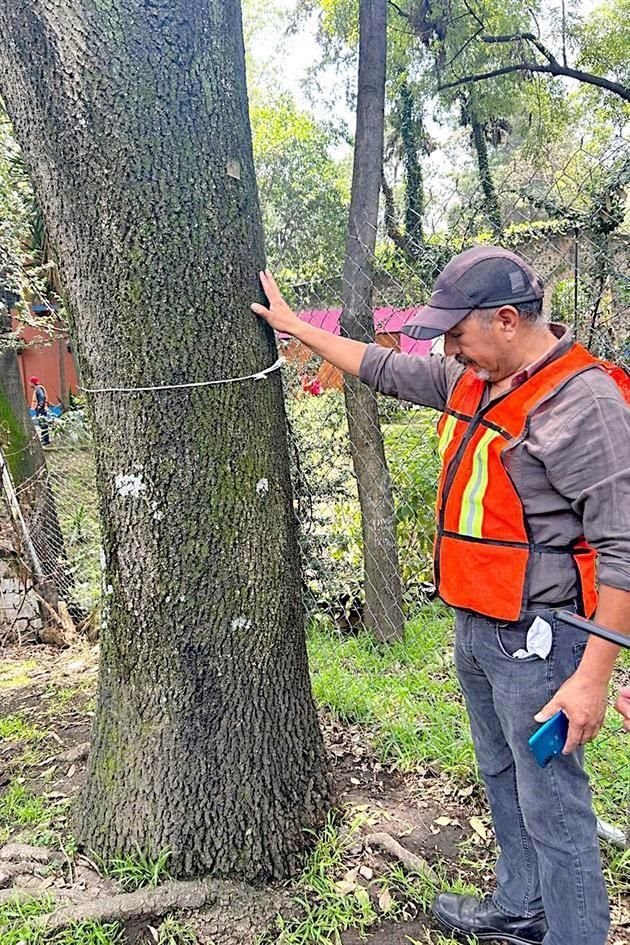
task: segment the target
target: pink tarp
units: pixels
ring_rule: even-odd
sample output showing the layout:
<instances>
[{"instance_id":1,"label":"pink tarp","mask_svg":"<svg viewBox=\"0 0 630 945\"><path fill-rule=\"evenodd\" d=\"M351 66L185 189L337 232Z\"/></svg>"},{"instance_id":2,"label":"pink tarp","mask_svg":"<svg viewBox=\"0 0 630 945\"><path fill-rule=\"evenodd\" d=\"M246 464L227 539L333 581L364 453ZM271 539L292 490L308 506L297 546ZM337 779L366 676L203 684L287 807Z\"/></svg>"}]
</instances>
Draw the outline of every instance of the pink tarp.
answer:
<instances>
[{"instance_id":1,"label":"pink tarp","mask_svg":"<svg viewBox=\"0 0 630 945\"><path fill-rule=\"evenodd\" d=\"M400 333L402 328L421 307L398 309L383 307L374 310L374 320L376 334ZM325 310L303 310L298 312L299 317L304 321L335 334L340 334L340 323L341 309L327 309ZM416 341L401 333L400 338L400 349L406 353L420 355L427 354L431 349L432 341ZM289 336L280 333L281 339L286 340Z\"/></svg>"}]
</instances>

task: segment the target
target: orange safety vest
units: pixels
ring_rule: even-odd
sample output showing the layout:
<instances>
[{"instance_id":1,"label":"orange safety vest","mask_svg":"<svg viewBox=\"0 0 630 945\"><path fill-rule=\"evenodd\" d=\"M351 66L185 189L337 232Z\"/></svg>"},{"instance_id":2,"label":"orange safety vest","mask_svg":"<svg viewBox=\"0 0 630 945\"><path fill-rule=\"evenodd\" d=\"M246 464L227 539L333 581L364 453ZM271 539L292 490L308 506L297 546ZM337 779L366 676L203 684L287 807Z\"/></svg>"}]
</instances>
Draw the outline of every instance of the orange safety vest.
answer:
<instances>
[{"instance_id":1,"label":"orange safety vest","mask_svg":"<svg viewBox=\"0 0 630 945\"><path fill-rule=\"evenodd\" d=\"M437 498L437 529L434 553L435 577L438 593L447 604L500 620L516 621L527 602L529 565L534 552L571 555L577 573L581 612L590 618L597 604L596 573L596 551L582 538L565 547L540 545L534 542L521 500L505 466L503 453L525 437L530 415L545 400L556 393L573 377L589 369L604 369L619 386L626 400L630 403L630 379L623 369L597 359L579 344L574 344L566 353L548 363L522 384L481 408L486 385L471 369L466 370L456 383L438 425L442 469Z\"/></svg>"}]
</instances>

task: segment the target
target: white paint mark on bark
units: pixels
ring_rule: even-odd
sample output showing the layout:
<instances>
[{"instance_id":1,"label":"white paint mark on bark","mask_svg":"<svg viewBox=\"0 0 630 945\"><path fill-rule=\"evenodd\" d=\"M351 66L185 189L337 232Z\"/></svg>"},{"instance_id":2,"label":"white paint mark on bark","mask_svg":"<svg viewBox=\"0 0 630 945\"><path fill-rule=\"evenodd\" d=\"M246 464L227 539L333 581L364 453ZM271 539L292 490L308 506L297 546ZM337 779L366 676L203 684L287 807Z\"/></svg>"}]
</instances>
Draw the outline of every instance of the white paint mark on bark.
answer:
<instances>
[{"instance_id":1,"label":"white paint mark on bark","mask_svg":"<svg viewBox=\"0 0 630 945\"><path fill-rule=\"evenodd\" d=\"M258 482L256 486L256 492L258 496L262 496L267 494L269 490L269 482L267 478L261 478Z\"/></svg>"},{"instance_id":2,"label":"white paint mark on bark","mask_svg":"<svg viewBox=\"0 0 630 945\"><path fill-rule=\"evenodd\" d=\"M115 482L117 491L123 498L129 496L134 498L139 496L141 492L146 489L146 485L143 480L142 475L126 474L119 473L116 476Z\"/></svg>"},{"instance_id":3,"label":"white paint mark on bark","mask_svg":"<svg viewBox=\"0 0 630 945\"><path fill-rule=\"evenodd\" d=\"M236 618L232 621L231 626L232 631L247 630L251 629L251 621L242 616Z\"/></svg>"}]
</instances>

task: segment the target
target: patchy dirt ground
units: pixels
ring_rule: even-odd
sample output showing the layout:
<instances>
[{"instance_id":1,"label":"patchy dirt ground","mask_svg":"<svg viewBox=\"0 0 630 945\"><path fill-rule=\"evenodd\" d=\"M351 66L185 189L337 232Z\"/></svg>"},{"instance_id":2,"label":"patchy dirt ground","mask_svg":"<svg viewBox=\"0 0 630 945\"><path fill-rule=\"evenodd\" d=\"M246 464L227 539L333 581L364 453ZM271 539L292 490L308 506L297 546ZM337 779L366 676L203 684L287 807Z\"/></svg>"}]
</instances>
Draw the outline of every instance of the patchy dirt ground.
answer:
<instances>
[{"instance_id":1,"label":"patchy dirt ground","mask_svg":"<svg viewBox=\"0 0 630 945\"><path fill-rule=\"evenodd\" d=\"M38 894L48 891L60 897L95 902L121 891L116 881L102 876L90 858L76 852L67 841L67 813L84 779L98 660L98 648L87 645L63 651L43 646L5 649L0 670L0 721L19 716L31 729L24 738L5 738L0 744L0 794L16 783L40 799L50 817L43 818L43 826L28 822L6 829L2 842L20 840L45 845L51 859L43 863L32 862L22 873L16 872L16 860L0 856L0 903L16 886ZM478 785L455 786L437 770L428 769L406 775L379 763L370 751L365 733L358 727L343 726L328 717L321 718L334 772L340 805L358 824L347 849L340 889L363 886L374 901L379 898L377 881L397 859L395 847L388 847L387 836L400 844L411 863L415 855L437 870L437 883L458 881L471 884L484 891L491 888L495 850L486 807ZM290 888L241 892L215 886L208 906L185 913L203 943L250 943L279 910L289 908ZM372 945L398 945L449 941L440 937L418 901L408 898L394 923L386 916L361 939L353 929L342 934L343 945L366 941ZM155 941L154 929L160 920L149 913L140 918L124 916L128 945ZM630 945L630 911L619 895L612 902L615 923L610 945Z\"/></svg>"}]
</instances>

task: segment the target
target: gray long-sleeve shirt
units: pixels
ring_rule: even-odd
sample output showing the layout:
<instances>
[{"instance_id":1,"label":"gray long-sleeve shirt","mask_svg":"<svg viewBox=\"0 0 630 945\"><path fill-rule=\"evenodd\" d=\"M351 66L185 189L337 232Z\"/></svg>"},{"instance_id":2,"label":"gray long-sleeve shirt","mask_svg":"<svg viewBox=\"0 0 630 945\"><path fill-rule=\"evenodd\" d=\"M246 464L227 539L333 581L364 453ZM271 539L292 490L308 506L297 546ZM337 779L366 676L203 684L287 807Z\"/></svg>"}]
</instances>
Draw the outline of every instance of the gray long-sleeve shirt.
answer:
<instances>
[{"instance_id":1,"label":"gray long-sleeve shirt","mask_svg":"<svg viewBox=\"0 0 630 945\"><path fill-rule=\"evenodd\" d=\"M601 584L630 591L630 409L614 381L602 371L592 370L575 377L534 411L525 438L503 452L506 466L521 500L536 543L564 547L582 535L599 552L598 575ZM415 357L373 344L368 346L360 371L361 380L379 392L441 411L464 368L453 358L436 355ZM537 552L532 560L528 606L556 606L576 598L576 573L569 557ZM572 343L571 331L564 326L550 325L558 340L548 353L514 378L512 386L517 386L551 360L564 353Z\"/></svg>"}]
</instances>

